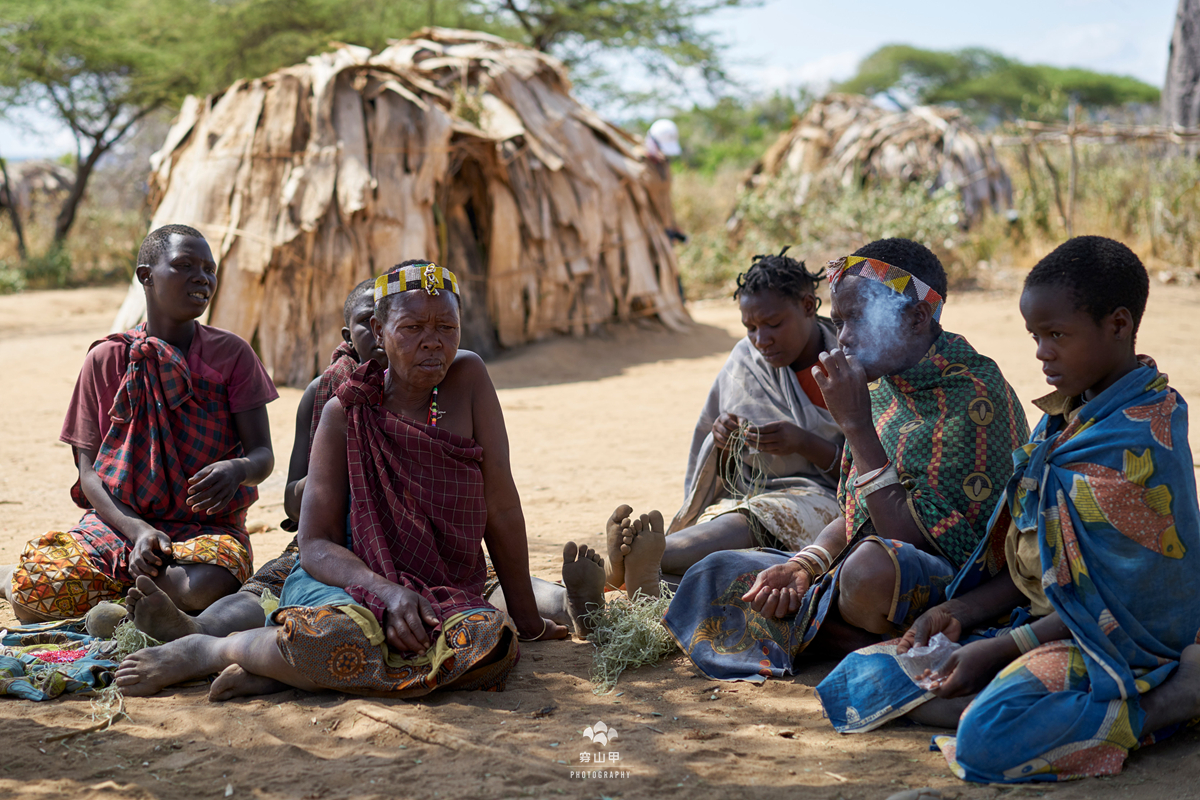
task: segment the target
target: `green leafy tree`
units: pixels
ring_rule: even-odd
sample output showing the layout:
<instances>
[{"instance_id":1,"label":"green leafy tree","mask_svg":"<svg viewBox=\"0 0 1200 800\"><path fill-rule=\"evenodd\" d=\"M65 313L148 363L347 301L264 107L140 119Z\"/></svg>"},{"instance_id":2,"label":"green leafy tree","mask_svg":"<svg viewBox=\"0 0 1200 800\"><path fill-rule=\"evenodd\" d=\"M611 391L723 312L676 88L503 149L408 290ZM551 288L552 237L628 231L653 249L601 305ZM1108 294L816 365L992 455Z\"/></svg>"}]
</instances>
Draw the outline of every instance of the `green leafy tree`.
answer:
<instances>
[{"instance_id":1,"label":"green leafy tree","mask_svg":"<svg viewBox=\"0 0 1200 800\"><path fill-rule=\"evenodd\" d=\"M196 62L201 53L189 16L192 5L156 0L0 0L0 112L32 107L57 119L71 131L76 141L76 179L56 218L53 239L55 247L60 247L70 229L97 162L149 114L178 100L196 87Z\"/></svg>"},{"instance_id":2,"label":"green leafy tree","mask_svg":"<svg viewBox=\"0 0 1200 800\"><path fill-rule=\"evenodd\" d=\"M635 63L658 79L679 79L689 72L696 72L714 89L728 85L729 79L723 63L723 48L715 33L701 30L696 23L719 10L757 5L759 0L490 0L476 4L497 22L521 30L527 44L556 56L594 82L598 76L597 62L603 63L604 57L619 54L625 64Z\"/></svg>"},{"instance_id":3,"label":"green leafy tree","mask_svg":"<svg viewBox=\"0 0 1200 800\"><path fill-rule=\"evenodd\" d=\"M862 61L855 76L836 87L841 91L870 95L883 94L903 107L913 101L921 103L953 103L967 110L1007 118L1022 116L1060 117L1071 100L1090 107L1116 106L1128 103L1157 103L1160 93L1157 88L1131 77L1106 74L1084 69L1025 64L992 51L980 48L968 48L956 51L934 51L903 45L888 45L877 50Z\"/></svg>"}]
</instances>

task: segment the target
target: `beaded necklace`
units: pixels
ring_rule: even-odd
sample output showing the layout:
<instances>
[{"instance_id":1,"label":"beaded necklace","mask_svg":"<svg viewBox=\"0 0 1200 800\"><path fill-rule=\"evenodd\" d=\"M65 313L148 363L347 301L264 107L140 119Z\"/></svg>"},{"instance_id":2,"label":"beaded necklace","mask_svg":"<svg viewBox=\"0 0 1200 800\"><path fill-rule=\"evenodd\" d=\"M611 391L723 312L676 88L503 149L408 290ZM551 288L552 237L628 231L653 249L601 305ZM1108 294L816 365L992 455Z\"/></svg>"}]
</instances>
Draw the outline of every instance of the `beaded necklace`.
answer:
<instances>
[{"instance_id":1,"label":"beaded necklace","mask_svg":"<svg viewBox=\"0 0 1200 800\"><path fill-rule=\"evenodd\" d=\"M440 414L437 403L438 388L436 385L432 391L429 410L427 418L427 424L436 427Z\"/></svg>"}]
</instances>

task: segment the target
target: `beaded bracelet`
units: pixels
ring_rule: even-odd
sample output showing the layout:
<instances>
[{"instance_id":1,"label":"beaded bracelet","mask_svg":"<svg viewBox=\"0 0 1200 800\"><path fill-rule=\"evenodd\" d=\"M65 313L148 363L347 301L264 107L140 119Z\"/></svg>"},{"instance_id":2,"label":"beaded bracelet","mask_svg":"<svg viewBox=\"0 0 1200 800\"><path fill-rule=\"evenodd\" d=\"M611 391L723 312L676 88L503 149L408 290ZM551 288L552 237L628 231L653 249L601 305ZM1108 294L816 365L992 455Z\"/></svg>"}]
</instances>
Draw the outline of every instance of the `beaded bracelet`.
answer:
<instances>
[{"instance_id":1,"label":"beaded bracelet","mask_svg":"<svg viewBox=\"0 0 1200 800\"><path fill-rule=\"evenodd\" d=\"M1030 625L1027 624L1013 629L1010 634L1022 655L1040 646L1040 642L1033 631Z\"/></svg>"}]
</instances>

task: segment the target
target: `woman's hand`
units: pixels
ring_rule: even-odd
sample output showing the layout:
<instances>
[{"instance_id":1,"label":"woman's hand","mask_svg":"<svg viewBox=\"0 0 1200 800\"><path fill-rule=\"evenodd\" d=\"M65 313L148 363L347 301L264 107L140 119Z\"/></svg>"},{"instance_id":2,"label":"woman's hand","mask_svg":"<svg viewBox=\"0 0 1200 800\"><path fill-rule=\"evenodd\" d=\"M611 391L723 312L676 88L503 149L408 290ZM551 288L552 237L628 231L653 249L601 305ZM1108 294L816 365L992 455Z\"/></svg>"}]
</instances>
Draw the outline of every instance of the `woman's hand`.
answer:
<instances>
[{"instance_id":1,"label":"woman's hand","mask_svg":"<svg viewBox=\"0 0 1200 800\"><path fill-rule=\"evenodd\" d=\"M945 665L935 674L930 690L937 696L945 699L973 695L985 688L998 672L1018 656L1020 652L1009 635L979 640L966 645L952 653Z\"/></svg>"},{"instance_id":2,"label":"woman's hand","mask_svg":"<svg viewBox=\"0 0 1200 800\"><path fill-rule=\"evenodd\" d=\"M396 584L392 584L381 593L376 591L376 595L385 605L386 611L384 624L386 639L390 647L399 652L412 652L422 656L431 645L426 628L435 626L440 622L431 603L422 595L408 588Z\"/></svg>"},{"instance_id":3,"label":"woman's hand","mask_svg":"<svg viewBox=\"0 0 1200 800\"><path fill-rule=\"evenodd\" d=\"M929 639L938 633L943 633L951 642L957 642L962 635L962 627L960 622L953 614L946 603L929 609L920 616L903 636L897 647L898 654L904 654L914 647L923 647L928 644Z\"/></svg>"},{"instance_id":4,"label":"woman's hand","mask_svg":"<svg viewBox=\"0 0 1200 800\"><path fill-rule=\"evenodd\" d=\"M528 627L518 624L518 634L521 641L542 641L562 639L569 637L568 629L547 618L538 618L535 625L531 623Z\"/></svg>"},{"instance_id":5,"label":"woman's hand","mask_svg":"<svg viewBox=\"0 0 1200 800\"><path fill-rule=\"evenodd\" d=\"M819 354L819 364L812 367L812 374L822 392L829 411L844 432L848 427L863 426L873 429L870 395L866 373L857 359L840 348Z\"/></svg>"},{"instance_id":6,"label":"woman's hand","mask_svg":"<svg viewBox=\"0 0 1200 800\"><path fill-rule=\"evenodd\" d=\"M166 534L153 528L148 528L145 532L138 536L133 543L128 561L129 572L135 578L143 575L153 578L159 576L159 570L172 555L172 542Z\"/></svg>"},{"instance_id":7,"label":"woman's hand","mask_svg":"<svg viewBox=\"0 0 1200 800\"><path fill-rule=\"evenodd\" d=\"M717 448L723 450L728 446L729 439L739 428L741 421L737 416L727 413L722 413L714 422L712 429L714 439L714 443Z\"/></svg>"},{"instance_id":8,"label":"woman's hand","mask_svg":"<svg viewBox=\"0 0 1200 800\"><path fill-rule=\"evenodd\" d=\"M217 462L202 469L189 479L187 503L193 510L206 513L210 515L218 511L230 502L246 477L245 468L238 462L226 460Z\"/></svg>"},{"instance_id":9,"label":"woman's hand","mask_svg":"<svg viewBox=\"0 0 1200 800\"><path fill-rule=\"evenodd\" d=\"M810 584L809 575L796 562L790 562L774 565L760 572L751 588L743 595L742 600L749 602L754 610L768 618L780 618L794 614L799 610L800 603Z\"/></svg>"},{"instance_id":10,"label":"woman's hand","mask_svg":"<svg viewBox=\"0 0 1200 800\"><path fill-rule=\"evenodd\" d=\"M809 434L803 428L790 421L781 420L751 428L747 431L746 438L748 444L764 453L778 455L787 455L801 452Z\"/></svg>"}]
</instances>

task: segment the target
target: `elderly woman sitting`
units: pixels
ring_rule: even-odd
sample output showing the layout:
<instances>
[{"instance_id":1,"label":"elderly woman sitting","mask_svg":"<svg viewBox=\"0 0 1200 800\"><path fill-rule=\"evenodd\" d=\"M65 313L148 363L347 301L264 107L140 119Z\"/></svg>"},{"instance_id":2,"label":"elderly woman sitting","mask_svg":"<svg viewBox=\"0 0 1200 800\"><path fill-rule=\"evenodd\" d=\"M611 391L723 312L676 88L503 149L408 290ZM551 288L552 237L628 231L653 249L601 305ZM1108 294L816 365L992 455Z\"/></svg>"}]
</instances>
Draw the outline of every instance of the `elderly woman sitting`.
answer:
<instances>
[{"instance_id":1,"label":"elderly woman sitting","mask_svg":"<svg viewBox=\"0 0 1200 800\"><path fill-rule=\"evenodd\" d=\"M127 695L146 695L185 680L220 672L209 693L213 700L278 690L280 683L307 690L331 689L350 693L413 697L441 688L501 690L518 657L517 639L562 639L568 630L539 615L530 582L525 525L509 462L509 447L500 403L481 358L460 349L460 307L455 276L433 263L398 268L376 280L373 331L388 354L389 369L367 360L326 406L315 438L299 524L300 564L287 579L272 626L217 638L197 634L129 656L118 669L117 683ZM510 618L483 600L486 567L481 545L485 540L504 592Z\"/></svg>"}]
</instances>

